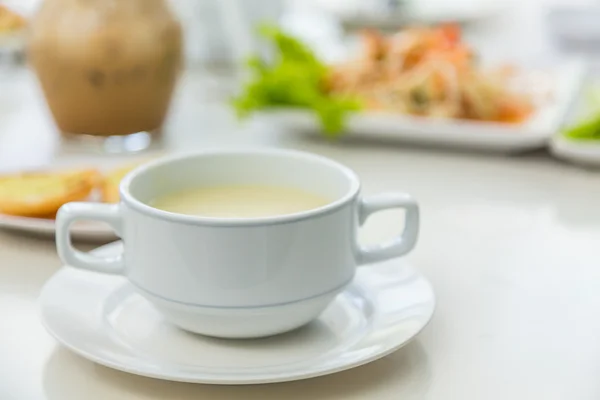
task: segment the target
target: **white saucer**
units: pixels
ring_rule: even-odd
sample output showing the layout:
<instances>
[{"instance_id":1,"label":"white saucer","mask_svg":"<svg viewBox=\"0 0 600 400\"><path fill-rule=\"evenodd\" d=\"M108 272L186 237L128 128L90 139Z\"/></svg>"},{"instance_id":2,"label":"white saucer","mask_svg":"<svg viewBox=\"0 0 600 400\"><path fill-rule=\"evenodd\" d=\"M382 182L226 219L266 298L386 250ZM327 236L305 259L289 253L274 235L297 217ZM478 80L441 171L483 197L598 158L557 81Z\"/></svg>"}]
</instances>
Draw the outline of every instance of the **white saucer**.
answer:
<instances>
[{"instance_id":1,"label":"white saucer","mask_svg":"<svg viewBox=\"0 0 600 400\"><path fill-rule=\"evenodd\" d=\"M565 161L585 166L596 167L600 166L600 144L596 141L576 141L567 139L559 135L553 137L550 143L550 150L554 156Z\"/></svg>"},{"instance_id":2,"label":"white saucer","mask_svg":"<svg viewBox=\"0 0 600 400\"><path fill-rule=\"evenodd\" d=\"M0 228L12 230L42 236L55 236L56 224L54 219L48 219L27 217L13 216L0 214ZM71 236L74 240L95 241L97 242L102 241L106 242L116 239L116 235L107 225L93 221L77 221L71 228Z\"/></svg>"},{"instance_id":3,"label":"white saucer","mask_svg":"<svg viewBox=\"0 0 600 400\"><path fill-rule=\"evenodd\" d=\"M228 340L209 338L187 333L165 322L155 309L134 291L124 278L83 271L68 267L59 270L46 284L41 294L41 316L46 329L62 344L76 353L97 363L126 372L165 380L212 384L254 384L279 382L304 379L333 373L359 366L386 356L406 344L422 330L431 318L435 307L435 297L430 283L403 260L392 261L360 268L353 284L334 301L318 320L294 332L264 339L246 340ZM102 254L114 254L120 251L121 243L113 243L95 250Z\"/></svg>"}]
</instances>

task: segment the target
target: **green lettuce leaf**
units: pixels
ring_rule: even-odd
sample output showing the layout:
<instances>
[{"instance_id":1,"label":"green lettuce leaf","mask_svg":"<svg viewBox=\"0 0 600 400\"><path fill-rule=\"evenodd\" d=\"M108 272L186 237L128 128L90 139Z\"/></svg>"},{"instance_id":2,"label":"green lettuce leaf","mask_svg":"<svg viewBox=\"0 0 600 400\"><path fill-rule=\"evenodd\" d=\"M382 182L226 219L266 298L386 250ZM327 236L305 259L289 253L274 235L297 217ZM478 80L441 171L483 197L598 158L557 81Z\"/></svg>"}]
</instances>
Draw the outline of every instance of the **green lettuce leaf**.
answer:
<instances>
[{"instance_id":1,"label":"green lettuce leaf","mask_svg":"<svg viewBox=\"0 0 600 400\"><path fill-rule=\"evenodd\" d=\"M233 105L239 117L244 118L258 111L273 108L287 107L307 109L315 113L318 118L325 133L333 138L343 131L348 115L361 108L358 100L331 95L324 90L323 85L328 69L326 65L319 60L311 50L297 39L282 32L279 28L272 26L262 26L259 30L260 35L272 44L276 52L274 61L269 63L257 56L251 57L247 62L247 67L251 72L251 78L245 85L240 95L233 100Z\"/></svg>"},{"instance_id":2,"label":"green lettuce leaf","mask_svg":"<svg viewBox=\"0 0 600 400\"><path fill-rule=\"evenodd\" d=\"M570 139L577 140L600 140L600 115L596 115L564 130L563 133L564 136Z\"/></svg>"},{"instance_id":3,"label":"green lettuce leaf","mask_svg":"<svg viewBox=\"0 0 600 400\"><path fill-rule=\"evenodd\" d=\"M586 117L574 124L563 129L562 134L565 137L572 140L578 140L582 141L587 140L600 140L600 88L597 86L591 86L585 93L585 101Z\"/></svg>"}]
</instances>

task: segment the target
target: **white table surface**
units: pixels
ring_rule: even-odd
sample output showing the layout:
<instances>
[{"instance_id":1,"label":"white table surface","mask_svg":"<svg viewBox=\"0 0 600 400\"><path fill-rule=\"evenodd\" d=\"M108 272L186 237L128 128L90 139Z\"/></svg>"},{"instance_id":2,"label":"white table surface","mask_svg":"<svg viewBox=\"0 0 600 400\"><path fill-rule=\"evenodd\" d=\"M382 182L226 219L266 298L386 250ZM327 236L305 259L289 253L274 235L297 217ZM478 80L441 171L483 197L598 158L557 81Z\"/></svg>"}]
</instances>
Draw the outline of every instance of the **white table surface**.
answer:
<instances>
[{"instance_id":1,"label":"white table surface","mask_svg":"<svg viewBox=\"0 0 600 400\"><path fill-rule=\"evenodd\" d=\"M353 370L326 377L291 383L245 387L225 387L172 383L134 376L95 365L58 346L39 324L36 300L41 286L61 265L51 241L0 231L0 400L124 400L151 399L196 400L364 399L557 400L597 400L600 396L600 274L598 246L600 239L600 172L588 171L557 162L543 153L509 157L354 143L340 145L306 139L267 127L241 128L222 103L219 82L188 75L178 97L167 130L166 151L217 146L267 145L302 149L329 156L354 168L363 180L365 193L393 190L409 191L421 202L422 232L417 248L408 258L433 282L439 305L432 322L415 341L387 358ZM122 162L123 158L85 154L61 145L29 74L23 71L0 76L0 170L87 163L102 166ZM394 212L375 215L363 231L365 241L378 241L395 233L387 222Z\"/></svg>"}]
</instances>

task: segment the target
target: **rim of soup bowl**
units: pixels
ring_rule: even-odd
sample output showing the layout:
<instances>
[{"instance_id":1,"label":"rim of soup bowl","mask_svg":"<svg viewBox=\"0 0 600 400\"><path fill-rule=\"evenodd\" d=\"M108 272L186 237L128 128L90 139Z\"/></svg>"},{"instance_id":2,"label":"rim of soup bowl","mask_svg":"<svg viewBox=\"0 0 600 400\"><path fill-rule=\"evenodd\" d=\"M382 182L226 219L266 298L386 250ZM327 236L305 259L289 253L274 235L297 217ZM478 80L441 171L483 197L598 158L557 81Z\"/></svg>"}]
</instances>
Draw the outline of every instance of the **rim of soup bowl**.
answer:
<instances>
[{"instance_id":1,"label":"rim of soup bowl","mask_svg":"<svg viewBox=\"0 0 600 400\"><path fill-rule=\"evenodd\" d=\"M145 215L167 221L200 226L260 226L291 223L325 215L336 211L343 207L357 197L360 191L360 182L355 172L341 163L316 154L295 150L273 149L226 149L224 150L207 150L164 157L141 165L129 172L121 181L119 189L122 202L133 209ZM130 193L130 187L133 181L142 173L152 169L156 169L171 163L187 159L219 155L237 155L244 156L251 155L278 156L299 159L308 162L316 162L337 170L346 178L350 185L346 193L323 206L301 212L281 215L253 218L225 218L197 216L175 213L158 209L139 200Z\"/></svg>"}]
</instances>

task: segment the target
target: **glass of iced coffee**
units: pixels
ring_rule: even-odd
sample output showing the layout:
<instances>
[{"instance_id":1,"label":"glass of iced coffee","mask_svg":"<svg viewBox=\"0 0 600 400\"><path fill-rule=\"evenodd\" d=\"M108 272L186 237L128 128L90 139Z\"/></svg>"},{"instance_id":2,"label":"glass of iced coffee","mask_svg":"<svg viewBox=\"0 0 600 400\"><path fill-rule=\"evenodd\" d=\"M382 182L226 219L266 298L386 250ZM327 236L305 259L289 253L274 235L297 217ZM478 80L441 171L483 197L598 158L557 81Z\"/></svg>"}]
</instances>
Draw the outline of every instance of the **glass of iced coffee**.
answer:
<instances>
[{"instance_id":1,"label":"glass of iced coffee","mask_svg":"<svg viewBox=\"0 0 600 400\"><path fill-rule=\"evenodd\" d=\"M164 0L44 0L31 25L28 49L28 57L37 75L50 110L60 131L68 139L96 143L106 152L137 151L149 146L161 131L182 66L182 33L180 24Z\"/></svg>"}]
</instances>

